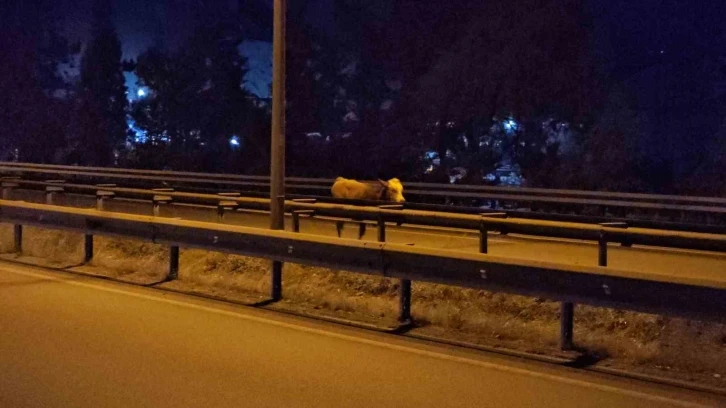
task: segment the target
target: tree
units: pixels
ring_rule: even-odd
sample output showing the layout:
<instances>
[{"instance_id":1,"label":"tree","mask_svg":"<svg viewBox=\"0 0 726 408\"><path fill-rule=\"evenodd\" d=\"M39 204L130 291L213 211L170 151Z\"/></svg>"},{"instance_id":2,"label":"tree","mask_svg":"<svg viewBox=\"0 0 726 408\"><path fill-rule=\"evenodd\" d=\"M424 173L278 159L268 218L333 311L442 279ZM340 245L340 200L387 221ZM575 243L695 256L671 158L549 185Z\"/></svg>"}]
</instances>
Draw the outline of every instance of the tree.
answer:
<instances>
[{"instance_id":1,"label":"tree","mask_svg":"<svg viewBox=\"0 0 726 408\"><path fill-rule=\"evenodd\" d=\"M232 168L237 171L243 170L242 162L246 161L248 169L258 169L265 160L269 146L268 112L243 88L246 61L237 48L242 40L241 32L234 20L221 18L213 23L198 24L194 32L178 51L168 52L152 49L140 56L136 68L140 83L149 89L149 95L133 104L131 115L138 127L144 131L147 142L137 147L137 160L145 150L151 153L144 158L163 158L163 162L173 168L193 168L198 170L215 171ZM231 145L230 140L235 135L239 138ZM155 161L147 161L144 165L153 166ZM241 160L246 155L248 160Z\"/></svg>"},{"instance_id":2,"label":"tree","mask_svg":"<svg viewBox=\"0 0 726 408\"><path fill-rule=\"evenodd\" d=\"M449 49L442 50L428 72L421 77L413 97L420 108L420 122L434 127L432 143L442 158L462 144L461 138L465 139L464 147L457 156L457 160L465 162L472 182L480 181L483 174L497 163L500 156L487 147L484 139L497 136L490 132L497 129L496 124L512 118L519 124L538 118L552 116L562 120L575 119L584 112L589 101L593 96L588 57L586 51L588 36L584 26L586 15L582 5L576 1L542 1L510 2L502 0L490 2L471 9L468 13L469 19L462 23L462 33ZM442 159L444 170L451 164Z\"/></svg>"},{"instance_id":3,"label":"tree","mask_svg":"<svg viewBox=\"0 0 726 408\"><path fill-rule=\"evenodd\" d=\"M389 40L386 30L391 21L392 3L383 1L340 0L333 3L333 23L326 29L301 24L299 18L289 18L287 53L288 61L288 115L289 167L294 174L329 177L339 175L359 178L414 177L422 172L421 163L424 147L406 127L408 123L401 119L408 113L398 104L401 88L401 80L385 50L384 44ZM292 14L299 15L304 13L304 9L294 8ZM326 166L318 166L321 160L325 160Z\"/></svg>"},{"instance_id":4,"label":"tree","mask_svg":"<svg viewBox=\"0 0 726 408\"><path fill-rule=\"evenodd\" d=\"M59 72L60 64L70 64L74 49L69 42L58 34L52 1L35 0L21 3L11 2L0 6L0 54L8 56L0 66L0 92L3 96L0 100L0 120L3 124L0 140L0 153L3 159L42 162L52 162L58 152L66 143L70 105L67 85Z\"/></svg>"},{"instance_id":5,"label":"tree","mask_svg":"<svg viewBox=\"0 0 726 408\"><path fill-rule=\"evenodd\" d=\"M92 39L84 51L81 64L81 77L78 95L76 131L76 148L80 164L93 165L108 165L114 163L114 157L124 146L127 135L126 110L128 105L122 67L122 57L120 41L111 20L111 8L109 0L94 0L93 7Z\"/></svg>"}]
</instances>

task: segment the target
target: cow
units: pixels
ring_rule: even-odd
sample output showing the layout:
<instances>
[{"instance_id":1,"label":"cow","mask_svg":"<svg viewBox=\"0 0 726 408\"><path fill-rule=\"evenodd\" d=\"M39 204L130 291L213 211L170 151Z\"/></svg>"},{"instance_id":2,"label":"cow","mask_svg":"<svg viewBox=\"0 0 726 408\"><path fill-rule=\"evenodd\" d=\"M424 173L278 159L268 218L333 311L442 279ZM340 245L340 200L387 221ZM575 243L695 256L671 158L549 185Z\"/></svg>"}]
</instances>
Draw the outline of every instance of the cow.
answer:
<instances>
[{"instance_id":1,"label":"cow","mask_svg":"<svg viewBox=\"0 0 726 408\"><path fill-rule=\"evenodd\" d=\"M393 178L387 181L381 180L370 182L360 182L355 180L338 177L335 181L331 189L332 194L334 198L387 201L398 203L404 203L403 190L403 186L399 179Z\"/></svg>"}]
</instances>

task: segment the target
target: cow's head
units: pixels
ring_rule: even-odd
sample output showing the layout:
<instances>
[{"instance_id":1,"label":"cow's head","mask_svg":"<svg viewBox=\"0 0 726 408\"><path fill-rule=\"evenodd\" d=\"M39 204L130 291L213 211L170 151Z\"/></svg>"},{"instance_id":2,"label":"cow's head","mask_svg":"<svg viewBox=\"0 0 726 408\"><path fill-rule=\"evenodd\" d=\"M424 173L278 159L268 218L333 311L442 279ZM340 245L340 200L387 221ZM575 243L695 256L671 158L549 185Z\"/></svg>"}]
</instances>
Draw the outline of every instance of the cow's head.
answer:
<instances>
[{"instance_id":1,"label":"cow's head","mask_svg":"<svg viewBox=\"0 0 726 408\"><path fill-rule=\"evenodd\" d=\"M390 201L400 203L406 202L403 196L403 188L402 184L398 178L394 178L387 181L381 180L379 178L379 181L384 188L384 198Z\"/></svg>"}]
</instances>

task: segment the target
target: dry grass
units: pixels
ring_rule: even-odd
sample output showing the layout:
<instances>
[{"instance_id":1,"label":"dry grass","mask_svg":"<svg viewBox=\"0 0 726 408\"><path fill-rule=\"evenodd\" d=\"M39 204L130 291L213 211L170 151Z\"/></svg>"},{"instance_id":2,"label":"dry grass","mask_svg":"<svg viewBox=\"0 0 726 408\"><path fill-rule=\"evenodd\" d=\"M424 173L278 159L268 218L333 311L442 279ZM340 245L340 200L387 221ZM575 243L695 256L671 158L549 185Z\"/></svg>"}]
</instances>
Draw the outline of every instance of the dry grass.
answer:
<instances>
[{"instance_id":1,"label":"dry grass","mask_svg":"<svg viewBox=\"0 0 726 408\"><path fill-rule=\"evenodd\" d=\"M168 248L164 246L141 241L101 237L94 237L94 255L91 265L109 271L117 278L129 277L135 280L140 280L158 281L164 279L168 272Z\"/></svg>"},{"instance_id":2,"label":"dry grass","mask_svg":"<svg viewBox=\"0 0 726 408\"><path fill-rule=\"evenodd\" d=\"M43 230L31 227L23 227L23 253L28 256L44 258L52 263L61 265L66 264L79 263L83 257L82 249L83 239L83 235L57 231ZM0 224L0 252L9 252L14 251L13 230L12 226L5 224Z\"/></svg>"},{"instance_id":3,"label":"dry grass","mask_svg":"<svg viewBox=\"0 0 726 408\"><path fill-rule=\"evenodd\" d=\"M684 372L726 375L726 326L611 309L577 306L575 317L575 339L579 345L611 360L633 366L646 366ZM414 282L412 308L416 321L424 326L421 330L463 340L539 353L556 352L558 341L559 307L557 303L539 299L440 285ZM393 323L396 316L398 284L396 280L291 264L286 264L282 282L286 301L283 307L313 309L318 313L369 322ZM181 250L179 280L169 284L177 288L224 295L247 294L262 299L269 290L268 261L252 258L195 250ZM135 241L97 237L93 266L116 278L142 278L161 280L167 272L168 249L163 246ZM24 253L72 265L82 259L82 235L25 228ZM0 228L0 251L12 251L12 228L4 226Z\"/></svg>"}]
</instances>

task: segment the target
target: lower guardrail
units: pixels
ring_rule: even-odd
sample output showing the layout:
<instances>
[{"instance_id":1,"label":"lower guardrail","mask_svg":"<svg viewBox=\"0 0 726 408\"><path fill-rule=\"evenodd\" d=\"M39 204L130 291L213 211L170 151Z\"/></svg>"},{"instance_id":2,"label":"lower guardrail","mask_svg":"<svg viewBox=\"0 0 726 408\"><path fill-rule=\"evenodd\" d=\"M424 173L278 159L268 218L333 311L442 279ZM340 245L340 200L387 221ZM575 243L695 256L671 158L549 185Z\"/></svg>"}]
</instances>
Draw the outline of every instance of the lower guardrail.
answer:
<instances>
[{"instance_id":1,"label":"lower guardrail","mask_svg":"<svg viewBox=\"0 0 726 408\"><path fill-rule=\"evenodd\" d=\"M22 225L83 233L87 236L106 235L139 239L171 246L169 279L175 278L179 260L178 247L201 249L330 268L412 281L429 282L539 297L563 302L562 348L572 347L572 305L576 303L721 322L726 323L726 276L720 280L627 271L608 268L604 266L592 267L508 259L482 254L408 246L397 244L325 237L301 233L147 216L143 216L0 200L0 221L15 225L16 251L22 251ZM401 303L401 315L405 317L410 312L410 290Z\"/></svg>"}]
</instances>

